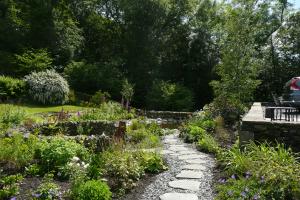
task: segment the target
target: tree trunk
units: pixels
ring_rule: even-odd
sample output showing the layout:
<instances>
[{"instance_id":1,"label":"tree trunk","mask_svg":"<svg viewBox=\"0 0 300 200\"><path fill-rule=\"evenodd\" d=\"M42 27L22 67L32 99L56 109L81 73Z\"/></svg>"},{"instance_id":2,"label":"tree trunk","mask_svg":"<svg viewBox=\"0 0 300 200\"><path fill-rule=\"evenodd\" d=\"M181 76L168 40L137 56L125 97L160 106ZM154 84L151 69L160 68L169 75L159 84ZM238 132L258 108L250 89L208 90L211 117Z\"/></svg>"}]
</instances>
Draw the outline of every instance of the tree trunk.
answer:
<instances>
[{"instance_id":1,"label":"tree trunk","mask_svg":"<svg viewBox=\"0 0 300 200\"><path fill-rule=\"evenodd\" d=\"M124 108L124 99L122 95L121 104Z\"/></svg>"},{"instance_id":2,"label":"tree trunk","mask_svg":"<svg viewBox=\"0 0 300 200\"><path fill-rule=\"evenodd\" d=\"M129 100L126 100L126 108L128 112L129 110Z\"/></svg>"}]
</instances>

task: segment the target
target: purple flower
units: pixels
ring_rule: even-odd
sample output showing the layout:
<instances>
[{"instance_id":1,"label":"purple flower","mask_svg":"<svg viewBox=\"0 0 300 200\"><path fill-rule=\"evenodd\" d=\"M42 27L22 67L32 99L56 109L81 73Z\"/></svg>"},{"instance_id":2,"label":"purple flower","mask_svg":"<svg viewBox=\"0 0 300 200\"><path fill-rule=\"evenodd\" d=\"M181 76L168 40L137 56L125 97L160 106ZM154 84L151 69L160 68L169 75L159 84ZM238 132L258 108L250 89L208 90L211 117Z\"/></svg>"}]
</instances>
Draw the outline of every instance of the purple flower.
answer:
<instances>
[{"instance_id":1,"label":"purple flower","mask_svg":"<svg viewBox=\"0 0 300 200\"><path fill-rule=\"evenodd\" d=\"M247 179L250 178L251 174L248 170L245 174L245 178Z\"/></svg>"},{"instance_id":2,"label":"purple flower","mask_svg":"<svg viewBox=\"0 0 300 200\"><path fill-rule=\"evenodd\" d=\"M246 192L242 191L244 192L241 192L241 196L245 198L247 197L247 196Z\"/></svg>"},{"instance_id":3,"label":"purple flower","mask_svg":"<svg viewBox=\"0 0 300 200\"><path fill-rule=\"evenodd\" d=\"M256 194L253 196L253 200L257 200L261 197L257 194Z\"/></svg>"},{"instance_id":4,"label":"purple flower","mask_svg":"<svg viewBox=\"0 0 300 200\"><path fill-rule=\"evenodd\" d=\"M16 200L18 198L14 197L11 197L10 200Z\"/></svg>"},{"instance_id":5,"label":"purple flower","mask_svg":"<svg viewBox=\"0 0 300 200\"><path fill-rule=\"evenodd\" d=\"M225 178L221 178L217 181L220 183L225 183L226 181L226 179Z\"/></svg>"},{"instance_id":6,"label":"purple flower","mask_svg":"<svg viewBox=\"0 0 300 200\"><path fill-rule=\"evenodd\" d=\"M33 193L32 196L36 198L42 197L41 196L41 194L37 193Z\"/></svg>"},{"instance_id":7,"label":"purple flower","mask_svg":"<svg viewBox=\"0 0 300 200\"><path fill-rule=\"evenodd\" d=\"M236 179L236 175L234 173L231 177L232 179Z\"/></svg>"},{"instance_id":8,"label":"purple flower","mask_svg":"<svg viewBox=\"0 0 300 200\"><path fill-rule=\"evenodd\" d=\"M81 115L81 114L78 110L77 115L79 118Z\"/></svg>"},{"instance_id":9,"label":"purple flower","mask_svg":"<svg viewBox=\"0 0 300 200\"><path fill-rule=\"evenodd\" d=\"M262 176L260 178L260 183L264 183L265 182L265 178L266 177Z\"/></svg>"}]
</instances>

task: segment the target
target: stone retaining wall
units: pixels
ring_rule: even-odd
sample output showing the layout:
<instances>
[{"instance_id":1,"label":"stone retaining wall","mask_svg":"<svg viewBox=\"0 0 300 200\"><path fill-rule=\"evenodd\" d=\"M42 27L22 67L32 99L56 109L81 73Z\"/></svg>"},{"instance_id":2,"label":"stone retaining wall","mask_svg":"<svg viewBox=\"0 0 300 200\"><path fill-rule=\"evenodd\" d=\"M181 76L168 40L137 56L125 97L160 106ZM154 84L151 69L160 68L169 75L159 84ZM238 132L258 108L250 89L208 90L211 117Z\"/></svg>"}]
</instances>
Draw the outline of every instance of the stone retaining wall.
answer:
<instances>
[{"instance_id":1,"label":"stone retaining wall","mask_svg":"<svg viewBox=\"0 0 300 200\"><path fill-rule=\"evenodd\" d=\"M193 114L193 112L182 112L164 111L151 111L137 110L137 114L140 116L145 116L149 118L158 119L156 118L167 119L180 120L184 120L190 118Z\"/></svg>"},{"instance_id":2,"label":"stone retaining wall","mask_svg":"<svg viewBox=\"0 0 300 200\"><path fill-rule=\"evenodd\" d=\"M269 119L265 119L263 115L263 108L260 103L254 103L251 109L245 117L243 118L241 128L239 133L240 141L242 145L249 142L250 140L259 141L261 142L266 140L273 142L277 141L281 143L285 143L286 145L291 146L294 151L300 152L300 122L276 121L270 121Z\"/></svg>"},{"instance_id":3,"label":"stone retaining wall","mask_svg":"<svg viewBox=\"0 0 300 200\"><path fill-rule=\"evenodd\" d=\"M64 134L67 135L71 136L80 135L102 135L103 133L108 136L111 137L116 133L118 129L119 123L118 121L108 121L93 120L89 121L82 121L78 122L74 121L60 122L56 124L43 124L37 125L37 127L42 135L52 135L61 130L63 130Z\"/></svg>"}]
</instances>

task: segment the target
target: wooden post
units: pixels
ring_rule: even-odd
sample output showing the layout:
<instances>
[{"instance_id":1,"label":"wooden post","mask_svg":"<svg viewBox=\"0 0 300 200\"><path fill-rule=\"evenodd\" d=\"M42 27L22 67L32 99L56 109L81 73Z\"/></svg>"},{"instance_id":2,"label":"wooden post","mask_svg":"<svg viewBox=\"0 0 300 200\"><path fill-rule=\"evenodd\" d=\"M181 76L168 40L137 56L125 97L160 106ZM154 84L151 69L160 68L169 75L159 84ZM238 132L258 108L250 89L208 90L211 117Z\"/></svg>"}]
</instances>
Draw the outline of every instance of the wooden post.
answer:
<instances>
[{"instance_id":1,"label":"wooden post","mask_svg":"<svg viewBox=\"0 0 300 200\"><path fill-rule=\"evenodd\" d=\"M113 137L115 142L120 142L124 140L125 139L126 129L126 121L119 121L118 129L117 130Z\"/></svg>"}]
</instances>

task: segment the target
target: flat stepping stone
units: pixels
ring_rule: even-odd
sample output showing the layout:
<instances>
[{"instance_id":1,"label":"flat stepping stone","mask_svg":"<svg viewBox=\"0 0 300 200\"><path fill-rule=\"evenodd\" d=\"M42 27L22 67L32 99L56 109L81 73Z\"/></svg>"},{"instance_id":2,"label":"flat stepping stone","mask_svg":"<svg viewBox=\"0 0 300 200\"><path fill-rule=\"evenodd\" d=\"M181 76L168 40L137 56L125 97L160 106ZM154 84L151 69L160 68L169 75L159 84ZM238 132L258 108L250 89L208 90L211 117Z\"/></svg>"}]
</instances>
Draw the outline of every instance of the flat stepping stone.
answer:
<instances>
[{"instance_id":1,"label":"flat stepping stone","mask_svg":"<svg viewBox=\"0 0 300 200\"><path fill-rule=\"evenodd\" d=\"M199 155L199 152L192 150L186 150L178 152L182 155L188 155L195 154Z\"/></svg>"},{"instance_id":2,"label":"flat stepping stone","mask_svg":"<svg viewBox=\"0 0 300 200\"><path fill-rule=\"evenodd\" d=\"M165 139L179 139L175 136L177 135L171 134L173 135L168 135L163 138Z\"/></svg>"},{"instance_id":3,"label":"flat stepping stone","mask_svg":"<svg viewBox=\"0 0 300 200\"><path fill-rule=\"evenodd\" d=\"M174 138L165 138L164 141L180 141L178 139Z\"/></svg>"},{"instance_id":4,"label":"flat stepping stone","mask_svg":"<svg viewBox=\"0 0 300 200\"><path fill-rule=\"evenodd\" d=\"M198 198L196 194L188 193L166 193L164 194L159 197L160 199L161 200L198 200Z\"/></svg>"},{"instance_id":5,"label":"flat stepping stone","mask_svg":"<svg viewBox=\"0 0 300 200\"><path fill-rule=\"evenodd\" d=\"M178 141L164 141L165 144L169 144L173 145L178 143Z\"/></svg>"},{"instance_id":6,"label":"flat stepping stone","mask_svg":"<svg viewBox=\"0 0 300 200\"><path fill-rule=\"evenodd\" d=\"M180 178L195 179L199 179L203 178L204 175L203 172L199 171L186 170L182 170L176 177L176 178Z\"/></svg>"},{"instance_id":7,"label":"flat stepping stone","mask_svg":"<svg viewBox=\"0 0 300 200\"><path fill-rule=\"evenodd\" d=\"M167 150L163 150L162 149L161 154L165 155L166 154L172 154L176 152L168 150Z\"/></svg>"},{"instance_id":8,"label":"flat stepping stone","mask_svg":"<svg viewBox=\"0 0 300 200\"><path fill-rule=\"evenodd\" d=\"M207 161L203 159L192 159L188 160L184 160L188 163L191 164L203 164L207 163Z\"/></svg>"},{"instance_id":9,"label":"flat stepping stone","mask_svg":"<svg viewBox=\"0 0 300 200\"><path fill-rule=\"evenodd\" d=\"M202 159L206 157L207 156L202 155L193 154L189 155L182 155L177 157L181 160L185 160L198 159Z\"/></svg>"},{"instance_id":10,"label":"flat stepping stone","mask_svg":"<svg viewBox=\"0 0 300 200\"><path fill-rule=\"evenodd\" d=\"M207 167L202 165L196 164L188 164L190 165L185 165L181 168L184 169L193 170L197 170L206 171L207 169Z\"/></svg>"},{"instance_id":11,"label":"flat stepping stone","mask_svg":"<svg viewBox=\"0 0 300 200\"><path fill-rule=\"evenodd\" d=\"M176 151L184 151L188 150L188 148L181 146L183 147L171 147L167 150Z\"/></svg>"},{"instance_id":12,"label":"flat stepping stone","mask_svg":"<svg viewBox=\"0 0 300 200\"><path fill-rule=\"evenodd\" d=\"M180 141L176 138L163 138L163 141Z\"/></svg>"},{"instance_id":13,"label":"flat stepping stone","mask_svg":"<svg viewBox=\"0 0 300 200\"><path fill-rule=\"evenodd\" d=\"M181 154L175 153L172 153L168 155L172 156L179 156Z\"/></svg>"},{"instance_id":14,"label":"flat stepping stone","mask_svg":"<svg viewBox=\"0 0 300 200\"><path fill-rule=\"evenodd\" d=\"M174 188L187 190L198 191L200 186L200 182L191 180L175 180L177 181L172 181L168 183L170 187Z\"/></svg>"},{"instance_id":15,"label":"flat stepping stone","mask_svg":"<svg viewBox=\"0 0 300 200\"><path fill-rule=\"evenodd\" d=\"M170 148L185 147L187 147L183 144L174 144L170 145Z\"/></svg>"}]
</instances>

